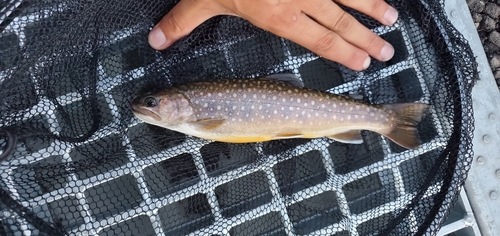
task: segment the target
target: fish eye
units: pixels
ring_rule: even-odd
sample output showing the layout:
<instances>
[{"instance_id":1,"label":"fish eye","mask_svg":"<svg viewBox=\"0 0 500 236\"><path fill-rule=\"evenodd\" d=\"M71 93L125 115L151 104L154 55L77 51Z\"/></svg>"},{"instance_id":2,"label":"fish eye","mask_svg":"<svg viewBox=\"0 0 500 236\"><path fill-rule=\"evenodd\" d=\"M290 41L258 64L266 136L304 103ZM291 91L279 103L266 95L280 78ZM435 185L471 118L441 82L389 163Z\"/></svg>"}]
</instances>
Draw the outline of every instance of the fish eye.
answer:
<instances>
[{"instance_id":1,"label":"fish eye","mask_svg":"<svg viewBox=\"0 0 500 236\"><path fill-rule=\"evenodd\" d=\"M157 103L156 98L152 97L146 97L144 100L144 104L148 107L153 107L157 106Z\"/></svg>"}]
</instances>

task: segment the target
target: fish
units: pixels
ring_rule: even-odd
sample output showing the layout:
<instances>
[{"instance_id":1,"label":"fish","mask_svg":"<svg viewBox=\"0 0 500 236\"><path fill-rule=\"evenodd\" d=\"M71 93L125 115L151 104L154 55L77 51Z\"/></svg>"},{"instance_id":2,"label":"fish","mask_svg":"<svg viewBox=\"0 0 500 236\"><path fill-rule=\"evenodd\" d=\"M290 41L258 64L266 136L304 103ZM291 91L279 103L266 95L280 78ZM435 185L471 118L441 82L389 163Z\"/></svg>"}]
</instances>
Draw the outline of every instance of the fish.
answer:
<instances>
[{"instance_id":1,"label":"fish","mask_svg":"<svg viewBox=\"0 0 500 236\"><path fill-rule=\"evenodd\" d=\"M301 80L293 74L278 74L265 77L244 79L222 79L207 81L194 81L156 91L148 91L134 98L131 103L132 114L143 122L204 139L229 143L251 143L282 139L301 138L309 139L326 137L342 143L355 144L363 144L362 130L374 132L387 138L405 149L416 149L421 144L415 128L429 108L428 104L412 102L408 103L378 104L369 104L355 98L305 87Z\"/></svg>"}]
</instances>

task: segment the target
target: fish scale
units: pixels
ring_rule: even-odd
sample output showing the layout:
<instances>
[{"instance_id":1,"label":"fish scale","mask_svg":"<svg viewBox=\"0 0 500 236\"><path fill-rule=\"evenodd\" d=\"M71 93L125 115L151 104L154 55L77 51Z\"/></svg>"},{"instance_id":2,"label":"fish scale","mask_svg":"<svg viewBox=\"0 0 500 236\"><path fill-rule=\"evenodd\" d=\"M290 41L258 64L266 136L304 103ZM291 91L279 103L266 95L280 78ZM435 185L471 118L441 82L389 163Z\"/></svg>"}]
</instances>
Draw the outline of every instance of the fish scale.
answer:
<instances>
[{"instance_id":1,"label":"fish scale","mask_svg":"<svg viewBox=\"0 0 500 236\"><path fill-rule=\"evenodd\" d=\"M388 123L388 119L395 119L393 114L382 109L376 109L364 104L350 101L342 96L331 94L325 94L315 90L307 89L298 89L286 83L277 83L272 81L256 80L237 80L233 86L229 86L231 80L217 81L209 85L190 88L181 87L197 112L195 116L197 120L220 118L229 118L233 127L244 124L253 126L268 125L278 122L283 126L292 127L297 130L306 128L315 132L331 133L336 126L342 129L351 126L359 126L358 123L371 124L379 129L390 128L392 123ZM239 127L251 133L252 127ZM323 123L329 127L322 127Z\"/></svg>"},{"instance_id":2,"label":"fish scale","mask_svg":"<svg viewBox=\"0 0 500 236\"><path fill-rule=\"evenodd\" d=\"M193 82L176 87L169 88L155 94L145 94L133 100L132 106L134 114L140 119L148 123L198 137L222 142L241 143L255 142L291 138L311 138L326 137L345 143L363 143L360 130L366 130L378 133L406 148L416 148L419 142L415 127L428 107L426 104L412 103L373 105L364 103L348 97L302 87L300 80L292 76L285 76L278 80L269 78L247 79L229 79L204 82Z\"/></svg>"}]
</instances>

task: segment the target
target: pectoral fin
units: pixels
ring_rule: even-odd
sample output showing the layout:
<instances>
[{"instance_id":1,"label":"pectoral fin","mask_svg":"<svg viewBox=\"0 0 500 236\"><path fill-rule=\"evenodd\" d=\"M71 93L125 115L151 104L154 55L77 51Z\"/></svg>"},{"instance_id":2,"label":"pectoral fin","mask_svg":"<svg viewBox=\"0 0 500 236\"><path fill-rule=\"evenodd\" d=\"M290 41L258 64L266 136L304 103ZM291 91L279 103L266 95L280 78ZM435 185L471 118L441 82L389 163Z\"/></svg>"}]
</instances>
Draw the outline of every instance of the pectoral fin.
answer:
<instances>
[{"instance_id":1,"label":"pectoral fin","mask_svg":"<svg viewBox=\"0 0 500 236\"><path fill-rule=\"evenodd\" d=\"M351 144L359 144L363 143L363 139L362 138L359 130L353 130L351 131L350 131L333 135L329 136L326 136L329 138L339 142Z\"/></svg>"},{"instance_id":2,"label":"pectoral fin","mask_svg":"<svg viewBox=\"0 0 500 236\"><path fill-rule=\"evenodd\" d=\"M227 120L225 119L201 119L203 120L192 121L194 122L189 122L189 124L199 127L200 129L207 130L212 130L217 128L221 125Z\"/></svg>"}]
</instances>

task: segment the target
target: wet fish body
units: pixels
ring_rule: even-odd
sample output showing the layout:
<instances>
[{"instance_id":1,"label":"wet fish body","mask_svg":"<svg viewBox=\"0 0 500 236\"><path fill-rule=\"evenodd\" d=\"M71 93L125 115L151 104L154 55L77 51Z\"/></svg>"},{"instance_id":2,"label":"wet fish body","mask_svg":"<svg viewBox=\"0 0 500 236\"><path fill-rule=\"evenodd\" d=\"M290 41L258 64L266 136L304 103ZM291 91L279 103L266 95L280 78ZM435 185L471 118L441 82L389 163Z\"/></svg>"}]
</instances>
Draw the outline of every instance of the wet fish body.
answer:
<instances>
[{"instance_id":1,"label":"wet fish body","mask_svg":"<svg viewBox=\"0 0 500 236\"><path fill-rule=\"evenodd\" d=\"M363 143L359 130L367 130L381 134L406 148L416 148L419 144L416 134L415 126L420 120L423 113L427 108L427 104L412 103L377 105L371 105L343 96L297 86L300 82L291 77L285 82L267 78L259 79L247 79L219 80L207 82L193 82L176 87L169 88L155 94L151 93L140 96L133 101L132 106L134 114L145 122L194 136L217 141L233 143L240 143L259 142L271 140L293 138L309 138L328 137L344 143Z\"/></svg>"}]
</instances>

